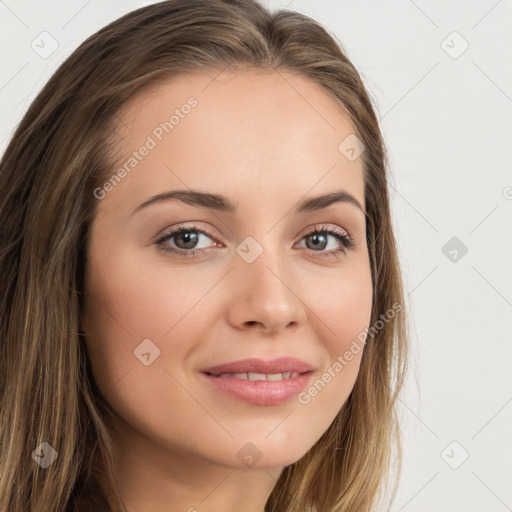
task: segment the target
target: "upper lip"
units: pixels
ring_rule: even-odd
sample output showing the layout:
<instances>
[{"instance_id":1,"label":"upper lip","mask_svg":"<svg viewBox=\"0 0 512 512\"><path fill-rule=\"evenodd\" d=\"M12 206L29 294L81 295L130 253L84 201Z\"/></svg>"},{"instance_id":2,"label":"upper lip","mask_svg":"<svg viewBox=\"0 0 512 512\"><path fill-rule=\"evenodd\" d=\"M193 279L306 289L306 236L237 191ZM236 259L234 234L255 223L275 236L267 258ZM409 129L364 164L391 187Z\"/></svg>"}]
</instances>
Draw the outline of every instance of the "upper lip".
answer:
<instances>
[{"instance_id":1,"label":"upper lip","mask_svg":"<svg viewBox=\"0 0 512 512\"><path fill-rule=\"evenodd\" d=\"M253 358L241 360L224 364L208 367L201 370L203 373L207 373L217 375L224 373L247 373L252 372L256 373L273 374L291 372L305 373L315 369L308 363L299 359L288 357L282 357L271 360L266 360Z\"/></svg>"}]
</instances>

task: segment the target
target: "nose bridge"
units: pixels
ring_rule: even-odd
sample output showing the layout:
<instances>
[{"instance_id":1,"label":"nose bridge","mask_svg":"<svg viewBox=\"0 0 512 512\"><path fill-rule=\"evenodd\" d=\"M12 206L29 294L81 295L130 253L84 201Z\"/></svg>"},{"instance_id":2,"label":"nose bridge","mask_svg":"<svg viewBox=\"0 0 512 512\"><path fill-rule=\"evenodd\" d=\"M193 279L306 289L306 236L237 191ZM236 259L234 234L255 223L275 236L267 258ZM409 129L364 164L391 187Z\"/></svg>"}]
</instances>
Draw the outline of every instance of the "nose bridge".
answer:
<instances>
[{"instance_id":1,"label":"nose bridge","mask_svg":"<svg viewBox=\"0 0 512 512\"><path fill-rule=\"evenodd\" d=\"M253 288L260 286L270 287L273 288L274 297L280 292L281 288L285 286L290 275L290 270L286 268L285 248L277 247L269 249L267 243L263 249L260 255L251 263L244 262L241 266L241 270L244 274L244 281L246 278Z\"/></svg>"},{"instance_id":2,"label":"nose bridge","mask_svg":"<svg viewBox=\"0 0 512 512\"><path fill-rule=\"evenodd\" d=\"M273 329L283 328L292 323L301 322L304 314L302 310L303 306L294 288L292 266L290 260L290 255L285 244L279 236L278 230L262 230L255 234L247 236L236 248L238 256L233 274L237 299L232 310L232 320L236 323L256 322Z\"/></svg>"},{"instance_id":3,"label":"nose bridge","mask_svg":"<svg viewBox=\"0 0 512 512\"><path fill-rule=\"evenodd\" d=\"M277 276L283 275L283 278L290 273L289 258L290 254L287 245L279 234L279 230L265 228L269 225L261 222L262 228L245 237L237 247L236 251L241 261L238 262L242 272L247 273L247 278L266 281L271 281L277 279Z\"/></svg>"}]
</instances>

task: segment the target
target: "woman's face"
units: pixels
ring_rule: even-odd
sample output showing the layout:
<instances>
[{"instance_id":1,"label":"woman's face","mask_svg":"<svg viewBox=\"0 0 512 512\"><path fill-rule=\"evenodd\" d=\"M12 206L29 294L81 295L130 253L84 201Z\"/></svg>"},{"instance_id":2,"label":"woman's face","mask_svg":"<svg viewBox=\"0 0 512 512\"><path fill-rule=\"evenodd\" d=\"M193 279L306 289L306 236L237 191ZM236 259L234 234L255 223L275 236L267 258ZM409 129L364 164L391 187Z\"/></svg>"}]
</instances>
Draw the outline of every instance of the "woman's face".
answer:
<instances>
[{"instance_id":1,"label":"woman's face","mask_svg":"<svg viewBox=\"0 0 512 512\"><path fill-rule=\"evenodd\" d=\"M215 79L203 72L180 76L166 83L155 85L132 98L117 116L120 149L110 182L94 192L98 202L97 215L91 227L86 273L86 298L82 324L95 380L101 392L122 420L123 435L116 438L134 450L141 446L140 457L159 457L170 464L187 460L233 468L275 468L289 465L303 456L329 427L352 390L359 369L362 352L361 334L369 326L372 302L372 285L365 231L363 166L349 117L322 87L292 72L248 69L235 73L224 72ZM356 201L315 202L308 208L299 208L307 200L342 190ZM253 358L270 364L217 368L213 367ZM180 190L183 196L148 203L153 197ZM271 362L279 358L292 358L285 367ZM223 201L208 196L188 195L193 192L225 197ZM354 247L345 247L342 236L349 235ZM179 227L186 227L186 232L169 235Z\"/></svg>"}]
</instances>

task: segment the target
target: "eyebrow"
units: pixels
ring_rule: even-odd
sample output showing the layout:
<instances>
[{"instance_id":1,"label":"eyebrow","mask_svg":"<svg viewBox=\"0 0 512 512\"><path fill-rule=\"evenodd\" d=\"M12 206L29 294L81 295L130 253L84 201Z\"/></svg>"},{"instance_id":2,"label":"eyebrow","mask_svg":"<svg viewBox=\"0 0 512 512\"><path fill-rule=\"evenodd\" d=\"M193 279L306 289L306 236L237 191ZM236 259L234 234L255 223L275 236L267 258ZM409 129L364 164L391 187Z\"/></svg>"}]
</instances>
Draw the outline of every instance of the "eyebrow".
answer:
<instances>
[{"instance_id":1,"label":"eyebrow","mask_svg":"<svg viewBox=\"0 0 512 512\"><path fill-rule=\"evenodd\" d=\"M226 197L218 194L209 193L193 190L177 190L163 193L154 196L141 203L130 215L130 216L151 205L168 201L177 200L193 206L206 208L229 213L235 213L237 209L237 203L234 203ZM343 203L350 204L356 207L366 216L367 215L360 203L355 197L345 190L342 189L323 195L307 198L298 203L292 210L294 214L320 210L326 208L335 203Z\"/></svg>"}]
</instances>

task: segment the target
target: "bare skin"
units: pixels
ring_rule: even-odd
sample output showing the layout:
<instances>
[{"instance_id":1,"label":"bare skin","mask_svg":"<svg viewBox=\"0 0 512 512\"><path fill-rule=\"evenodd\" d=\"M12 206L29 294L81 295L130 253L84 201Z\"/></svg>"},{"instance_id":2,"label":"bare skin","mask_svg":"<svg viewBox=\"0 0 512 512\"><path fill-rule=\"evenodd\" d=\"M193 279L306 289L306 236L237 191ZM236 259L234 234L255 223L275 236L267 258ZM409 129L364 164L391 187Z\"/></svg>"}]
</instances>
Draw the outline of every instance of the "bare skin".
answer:
<instances>
[{"instance_id":1,"label":"bare skin","mask_svg":"<svg viewBox=\"0 0 512 512\"><path fill-rule=\"evenodd\" d=\"M86 275L86 299L82 323L96 384L118 415L115 438L121 488L128 512L229 512L234 511L261 512L284 467L299 460L329 427L353 389L363 351L359 351L308 403L301 403L296 396L278 405L255 405L222 393L208 383L199 372L205 367L253 357L267 360L285 356L300 358L315 367L305 391L324 374L370 324L372 287L363 211L348 202L338 202L317 211L297 213L291 211L301 200L343 189L365 207L362 159L349 160L337 148L354 129L340 105L320 86L294 73L249 69L223 73L215 79L204 71L182 76L147 89L130 100L119 115L119 167L151 137L157 144L101 200L90 234ZM222 194L238 205L235 213L190 205L176 200L156 203L131 213L151 196L180 189ZM201 233L195 245L179 234L160 244L182 252L203 249L203 254L190 257L160 251L156 242L178 226L193 224ZM192 96L198 103L159 141L153 131ZM324 231L316 245L309 233L322 224L348 234L356 245L349 250L333 235ZM262 252L249 264L236 249L254 250L259 246ZM134 353L145 339L152 340L145 347L147 366ZM243 245L249 236L259 245ZM346 250L337 257L332 254L342 247Z\"/></svg>"}]
</instances>

